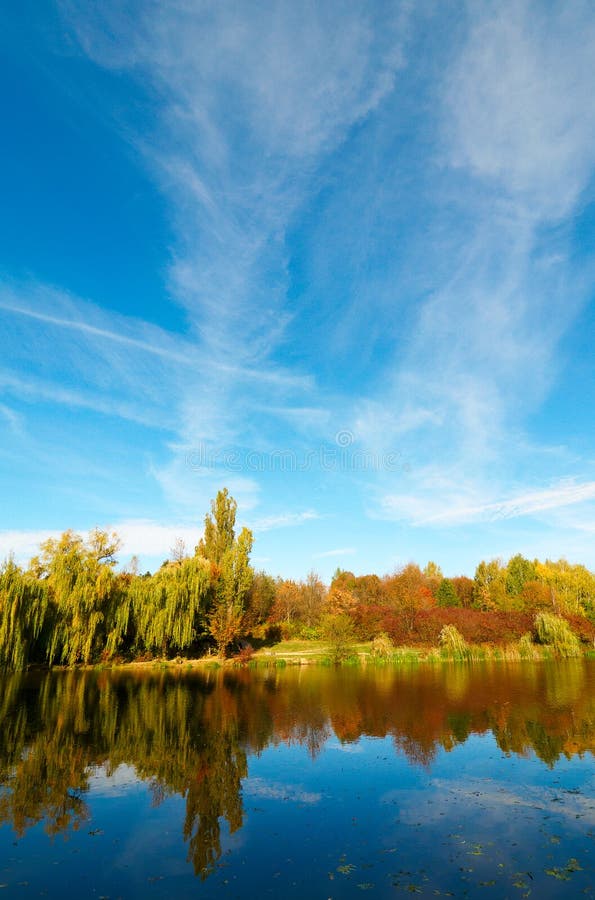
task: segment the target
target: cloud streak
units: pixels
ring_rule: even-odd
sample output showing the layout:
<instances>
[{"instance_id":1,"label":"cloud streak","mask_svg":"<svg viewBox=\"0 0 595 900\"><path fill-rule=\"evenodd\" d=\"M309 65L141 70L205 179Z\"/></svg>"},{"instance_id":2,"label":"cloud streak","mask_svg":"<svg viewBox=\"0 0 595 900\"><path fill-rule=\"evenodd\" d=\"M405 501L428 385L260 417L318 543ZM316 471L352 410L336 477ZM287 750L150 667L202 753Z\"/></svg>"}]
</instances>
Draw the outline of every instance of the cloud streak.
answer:
<instances>
[{"instance_id":1,"label":"cloud streak","mask_svg":"<svg viewBox=\"0 0 595 900\"><path fill-rule=\"evenodd\" d=\"M284 513L262 517L254 520L251 527L256 533L269 531L281 528L292 527L323 518L320 514L313 510L308 510L303 512L292 512Z\"/></svg>"},{"instance_id":2,"label":"cloud streak","mask_svg":"<svg viewBox=\"0 0 595 900\"><path fill-rule=\"evenodd\" d=\"M344 548L339 548L316 553L312 557L316 559L320 559L352 555L356 553L356 549L352 547L348 547Z\"/></svg>"},{"instance_id":3,"label":"cloud streak","mask_svg":"<svg viewBox=\"0 0 595 900\"><path fill-rule=\"evenodd\" d=\"M544 512L585 503L595 499L595 482L576 483L572 481L541 489L526 491L502 499L468 505L461 503L457 497L453 497L447 507L440 509L441 501L436 498L422 498L410 495L388 495L383 500L383 509L387 516L410 521L414 526L452 526L483 521L491 522L502 519L538 516Z\"/></svg>"}]
</instances>

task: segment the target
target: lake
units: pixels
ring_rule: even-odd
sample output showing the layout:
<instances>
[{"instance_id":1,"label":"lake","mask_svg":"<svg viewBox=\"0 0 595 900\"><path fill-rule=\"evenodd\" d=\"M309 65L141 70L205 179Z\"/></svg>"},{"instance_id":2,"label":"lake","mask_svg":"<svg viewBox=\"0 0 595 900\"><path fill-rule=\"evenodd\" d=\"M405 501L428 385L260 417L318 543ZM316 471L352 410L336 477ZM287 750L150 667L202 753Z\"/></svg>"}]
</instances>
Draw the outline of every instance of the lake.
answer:
<instances>
[{"instance_id":1,"label":"lake","mask_svg":"<svg viewBox=\"0 0 595 900\"><path fill-rule=\"evenodd\" d=\"M593 851L595 831L595 659L560 662L456 664L331 669L320 667L188 671L184 669L35 673L1 677L0 700L0 897L61 897L330 898L391 897L402 894L466 897L573 897L594 895Z\"/></svg>"}]
</instances>

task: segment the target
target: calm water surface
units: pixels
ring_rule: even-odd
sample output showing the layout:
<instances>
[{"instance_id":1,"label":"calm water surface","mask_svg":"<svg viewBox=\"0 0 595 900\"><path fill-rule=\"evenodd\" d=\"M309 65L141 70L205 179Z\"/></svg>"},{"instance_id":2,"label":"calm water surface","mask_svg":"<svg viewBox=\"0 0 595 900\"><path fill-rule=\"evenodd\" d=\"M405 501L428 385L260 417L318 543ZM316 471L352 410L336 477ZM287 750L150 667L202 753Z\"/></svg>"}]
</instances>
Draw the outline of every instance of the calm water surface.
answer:
<instances>
[{"instance_id":1,"label":"calm water surface","mask_svg":"<svg viewBox=\"0 0 595 900\"><path fill-rule=\"evenodd\" d=\"M595 660L557 663L421 666L417 668L242 670L232 672L60 673L5 677L0 683L0 899L7 897L361 898L414 894L463 897L577 897L594 895L595 774Z\"/></svg>"}]
</instances>

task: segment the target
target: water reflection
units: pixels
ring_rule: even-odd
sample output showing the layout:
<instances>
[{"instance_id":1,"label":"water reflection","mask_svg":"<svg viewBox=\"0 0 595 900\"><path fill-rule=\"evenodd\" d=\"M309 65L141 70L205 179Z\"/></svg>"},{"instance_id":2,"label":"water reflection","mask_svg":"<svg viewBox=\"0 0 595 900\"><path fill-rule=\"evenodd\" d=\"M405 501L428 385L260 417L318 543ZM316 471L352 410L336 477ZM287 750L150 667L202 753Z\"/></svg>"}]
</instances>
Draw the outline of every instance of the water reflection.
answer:
<instances>
[{"instance_id":1,"label":"water reflection","mask_svg":"<svg viewBox=\"0 0 595 900\"><path fill-rule=\"evenodd\" d=\"M249 757L277 744L306 746L312 758L321 753L333 735L344 745L365 736L392 737L395 750L415 766L430 767L437 754L466 742L470 735L491 732L504 754L534 755L550 768L561 758L592 751L595 743L595 664L574 659L561 664L489 664L401 669L283 670L186 673L175 671L64 673L16 675L3 679L0 704L0 824L10 824L19 837L39 822L50 836L85 825L90 817L86 801L91 778L99 767L109 775L124 764L149 785L155 805L174 795L185 798L183 834L195 873L206 879L221 856L221 828L232 835L244 824L242 781L247 778Z\"/></svg>"}]
</instances>

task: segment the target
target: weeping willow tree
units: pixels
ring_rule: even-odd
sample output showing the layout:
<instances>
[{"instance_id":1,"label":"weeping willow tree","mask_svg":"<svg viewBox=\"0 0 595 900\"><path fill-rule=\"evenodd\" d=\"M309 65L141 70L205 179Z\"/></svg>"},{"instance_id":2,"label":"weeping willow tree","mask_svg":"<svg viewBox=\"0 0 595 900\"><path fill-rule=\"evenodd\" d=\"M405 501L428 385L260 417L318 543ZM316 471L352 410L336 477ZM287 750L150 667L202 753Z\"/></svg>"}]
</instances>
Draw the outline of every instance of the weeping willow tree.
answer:
<instances>
[{"instance_id":1,"label":"weeping willow tree","mask_svg":"<svg viewBox=\"0 0 595 900\"><path fill-rule=\"evenodd\" d=\"M0 668L15 670L24 668L29 661L33 647L38 640L45 621L47 609L47 597L42 585L32 577L21 570L12 559L8 559L0 568Z\"/></svg>"},{"instance_id":2,"label":"weeping willow tree","mask_svg":"<svg viewBox=\"0 0 595 900\"><path fill-rule=\"evenodd\" d=\"M150 578L134 578L130 588L130 593L138 646L152 652L159 652L164 656L172 651L180 652L191 646L196 640L205 634L210 584L210 564L199 556L178 561L168 562Z\"/></svg>"},{"instance_id":3,"label":"weeping willow tree","mask_svg":"<svg viewBox=\"0 0 595 900\"><path fill-rule=\"evenodd\" d=\"M214 578L212 607L209 619L209 628L221 655L225 654L230 645L242 635L244 628L246 601L252 585L254 575L250 560L253 538L250 530L244 527L239 536L235 535L236 502L224 488L211 504L211 514L206 514L204 536L197 549L212 565Z\"/></svg>"},{"instance_id":4,"label":"weeping willow tree","mask_svg":"<svg viewBox=\"0 0 595 900\"><path fill-rule=\"evenodd\" d=\"M31 560L31 572L42 581L50 604L53 624L47 650L49 664L58 661L71 665L81 662L88 664L94 653L105 647L106 619L114 604L114 594L118 585L114 571L115 555L120 545L117 535L96 529L91 532L86 542L77 534L68 530L58 539L50 539L41 545L41 555Z\"/></svg>"},{"instance_id":5,"label":"weeping willow tree","mask_svg":"<svg viewBox=\"0 0 595 900\"><path fill-rule=\"evenodd\" d=\"M130 634L133 630L133 601L130 590L132 576L128 573L121 573L116 576L105 612L105 629L106 639L104 653L109 660L122 649L128 649L131 642Z\"/></svg>"}]
</instances>

